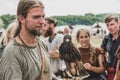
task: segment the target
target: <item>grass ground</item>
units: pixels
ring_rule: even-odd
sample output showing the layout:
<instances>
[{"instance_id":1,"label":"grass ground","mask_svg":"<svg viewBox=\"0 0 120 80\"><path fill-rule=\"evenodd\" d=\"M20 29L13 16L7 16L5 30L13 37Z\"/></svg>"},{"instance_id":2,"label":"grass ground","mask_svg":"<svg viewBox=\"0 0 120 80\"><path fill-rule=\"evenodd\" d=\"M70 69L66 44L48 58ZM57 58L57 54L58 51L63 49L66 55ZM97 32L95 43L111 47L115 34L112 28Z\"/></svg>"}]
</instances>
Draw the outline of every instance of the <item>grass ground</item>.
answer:
<instances>
[{"instance_id":1,"label":"grass ground","mask_svg":"<svg viewBox=\"0 0 120 80\"><path fill-rule=\"evenodd\" d=\"M91 36L91 43L96 46L100 46L102 42L103 36Z\"/></svg>"}]
</instances>

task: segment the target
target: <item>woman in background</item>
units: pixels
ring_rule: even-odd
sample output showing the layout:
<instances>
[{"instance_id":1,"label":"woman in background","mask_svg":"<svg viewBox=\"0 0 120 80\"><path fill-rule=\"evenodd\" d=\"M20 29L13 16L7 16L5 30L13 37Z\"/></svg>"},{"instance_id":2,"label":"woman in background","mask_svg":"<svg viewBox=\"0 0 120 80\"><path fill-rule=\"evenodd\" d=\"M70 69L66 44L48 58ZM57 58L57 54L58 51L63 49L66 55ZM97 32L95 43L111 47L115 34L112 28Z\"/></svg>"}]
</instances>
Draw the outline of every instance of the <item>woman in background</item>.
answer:
<instances>
[{"instance_id":1,"label":"woman in background","mask_svg":"<svg viewBox=\"0 0 120 80\"><path fill-rule=\"evenodd\" d=\"M105 77L102 77L101 79L101 74L105 72L106 64L107 64L106 60L104 56L104 50L101 48L93 47L90 42L90 34L88 30L86 29L81 29L77 31L77 33L76 38L78 43L80 43L80 46L78 47L80 54L83 65L84 63L84 68L87 70L90 75L90 76L83 80L106 80ZM102 79L103 78L105 79Z\"/></svg>"},{"instance_id":2,"label":"woman in background","mask_svg":"<svg viewBox=\"0 0 120 80\"><path fill-rule=\"evenodd\" d=\"M16 20L14 21L8 25L8 28L7 26L5 37L3 41L3 45L5 45L6 46L9 42L12 38L13 39L16 33L18 26L18 22Z\"/></svg>"},{"instance_id":3,"label":"woman in background","mask_svg":"<svg viewBox=\"0 0 120 80\"><path fill-rule=\"evenodd\" d=\"M8 26L5 33L5 37L2 39L0 49L0 59L3 54L4 53L2 53L4 49L9 42L10 41L15 37L18 27L18 22L16 20L14 21L8 25Z\"/></svg>"}]
</instances>

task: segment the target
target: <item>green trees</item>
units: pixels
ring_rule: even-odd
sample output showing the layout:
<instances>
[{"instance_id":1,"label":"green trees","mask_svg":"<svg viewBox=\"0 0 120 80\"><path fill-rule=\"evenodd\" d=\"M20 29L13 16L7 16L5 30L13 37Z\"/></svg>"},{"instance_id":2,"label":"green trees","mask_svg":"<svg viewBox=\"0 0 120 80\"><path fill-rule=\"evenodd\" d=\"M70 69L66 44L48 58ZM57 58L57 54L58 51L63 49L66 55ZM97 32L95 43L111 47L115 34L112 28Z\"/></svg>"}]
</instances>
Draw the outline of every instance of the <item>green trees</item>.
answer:
<instances>
[{"instance_id":1,"label":"green trees","mask_svg":"<svg viewBox=\"0 0 120 80\"><path fill-rule=\"evenodd\" d=\"M92 25L96 22L103 22L104 21L104 17L108 14L101 14L95 15L91 13L88 13L84 15L75 15L61 16L51 16L54 18L59 22L58 26L61 25L81 25L79 24L84 25Z\"/></svg>"},{"instance_id":2,"label":"green trees","mask_svg":"<svg viewBox=\"0 0 120 80\"><path fill-rule=\"evenodd\" d=\"M58 26L67 25L92 25L96 22L103 22L105 17L108 13L102 14L95 14L97 15L90 13L88 13L84 15L74 15L60 16L50 16L54 18L58 21ZM1 16L0 17L0 28L5 28L6 29L11 22L16 19L16 16L14 15L6 14ZM118 14L119 15L120 17L120 14Z\"/></svg>"},{"instance_id":3,"label":"green trees","mask_svg":"<svg viewBox=\"0 0 120 80\"><path fill-rule=\"evenodd\" d=\"M2 28L5 28L6 29L11 22L16 19L16 16L14 15L7 14L0 16L1 20L2 18L3 23ZM0 24L1 26L1 22Z\"/></svg>"},{"instance_id":4,"label":"green trees","mask_svg":"<svg viewBox=\"0 0 120 80\"><path fill-rule=\"evenodd\" d=\"M0 29L4 26L3 21L0 17Z\"/></svg>"}]
</instances>

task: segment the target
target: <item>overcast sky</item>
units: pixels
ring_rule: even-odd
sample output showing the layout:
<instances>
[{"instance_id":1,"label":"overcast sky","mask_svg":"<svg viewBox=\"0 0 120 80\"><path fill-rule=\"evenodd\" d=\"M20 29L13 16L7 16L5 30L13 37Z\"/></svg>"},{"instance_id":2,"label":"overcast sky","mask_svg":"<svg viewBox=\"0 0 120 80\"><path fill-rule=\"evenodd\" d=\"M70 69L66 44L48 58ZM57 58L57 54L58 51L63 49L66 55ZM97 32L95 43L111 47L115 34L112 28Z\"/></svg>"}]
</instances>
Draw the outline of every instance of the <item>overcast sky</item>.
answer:
<instances>
[{"instance_id":1,"label":"overcast sky","mask_svg":"<svg viewBox=\"0 0 120 80\"><path fill-rule=\"evenodd\" d=\"M46 16L50 16L63 15L84 15L86 13L91 13L95 14L104 13L120 13L120 0L40 0L44 3L45 7L45 10ZM0 15L7 14L7 13L11 14L15 14L16 16L16 11L17 5L19 1L20 0L0 0Z\"/></svg>"}]
</instances>

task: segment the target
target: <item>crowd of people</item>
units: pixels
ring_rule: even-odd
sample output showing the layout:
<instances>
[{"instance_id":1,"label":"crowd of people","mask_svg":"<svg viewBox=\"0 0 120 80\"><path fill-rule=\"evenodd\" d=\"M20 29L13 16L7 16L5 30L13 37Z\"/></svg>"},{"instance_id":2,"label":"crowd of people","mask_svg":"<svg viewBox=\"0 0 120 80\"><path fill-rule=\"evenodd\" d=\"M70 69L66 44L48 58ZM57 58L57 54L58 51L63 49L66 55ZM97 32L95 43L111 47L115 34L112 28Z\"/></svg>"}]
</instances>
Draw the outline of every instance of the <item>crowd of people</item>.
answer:
<instances>
[{"instance_id":1,"label":"crowd of people","mask_svg":"<svg viewBox=\"0 0 120 80\"><path fill-rule=\"evenodd\" d=\"M97 47L93 46L90 41L91 34L90 34L89 30L85 29L86 28L79 29L76 33L76 40L78 44L76 46L72 41L72 36L70 35L73 29L71 26L67 28L65 28L63 33L62 34L55 32L55 27L56 27L58 23L54 18L50 17L45 17L44 7L43 3L38 0L20 0L17 9L17 18L14 22L9 25L6 31L6 35L4 39L2 41L2 45L4 46L3 51L0 52L0 80L120 80L120 38L119 19L118 15L114 14L109 14L105 17L105 21L104 21L109 32L109 34L105 36L102 42L101 46ZM43 38L39 37L41 36L45 37Z\"/></svg>"}]
</instances>

